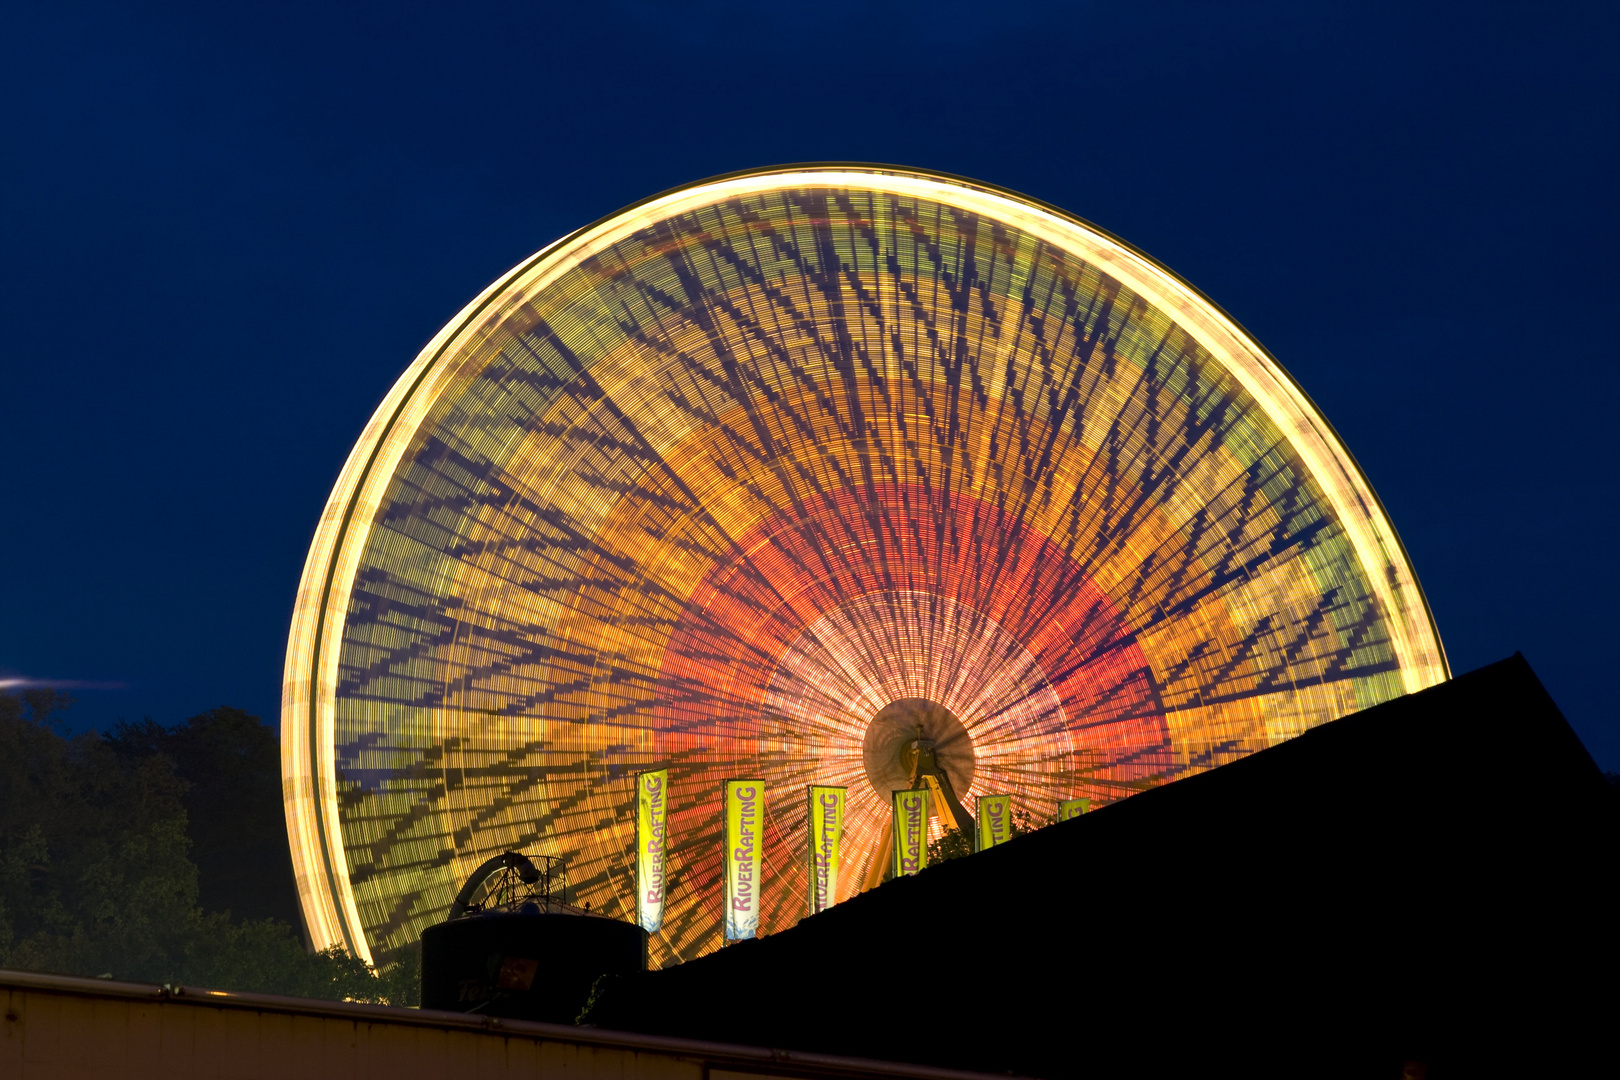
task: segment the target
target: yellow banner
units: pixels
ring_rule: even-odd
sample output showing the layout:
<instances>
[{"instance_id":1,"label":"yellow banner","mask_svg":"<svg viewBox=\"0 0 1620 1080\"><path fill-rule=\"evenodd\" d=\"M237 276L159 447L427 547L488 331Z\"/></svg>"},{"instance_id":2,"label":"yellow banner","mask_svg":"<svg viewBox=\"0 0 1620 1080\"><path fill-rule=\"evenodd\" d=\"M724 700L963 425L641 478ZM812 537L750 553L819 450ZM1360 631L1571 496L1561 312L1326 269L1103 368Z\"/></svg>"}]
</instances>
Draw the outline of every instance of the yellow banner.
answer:
<instances>
[{"instance_id":1,"label":"yellow banner","mask_svg":"<svg viewBox=\"0 0 1620 1080\"><path fill-rule=\"evenodd\" d=\"M892 796L893 871L895 877L915 874L927 865L927 826L929 814L929 797L926 789L893 791Z\"/></svg>"},{"instance_id":2,"label":"yellow banner","mask_svg":"<svg viewBox=\"0 0 1620 1080\"><path fill-rule=\"evenodd\" d=\"M1059 802L1059 821L1068 820L1089 812L1090 798L1078 798Z\"/></svg>"},{"instance_id":3,"label":"yellow banner","mask_svg":"<svg viewBox=\"0 0 1620 1080\"><path fill-rule=\"evenodd\" d=\"M655 770L637 774L636 849L637 924L649 933L659 931L663 920L665 895L665 866L668 770Z\"/></svg>"},{"instance_id":4,"label":"yellow banner","mask_svg":"<svg viewBox=\"0 0 1620 1080\"><path fill-rule=\"evenodd\" d=\"M727 941L756 938L759 922L764 798L764 786L761 780L730 780L725 782L725 851L724 936Z\"/></svg>"},{"instance_id":5,"label":"yellow banner","mask_svg":"<svg viewBox=\"0 0 1620 1080\"><path fill-rule=\"evenodd\" d=\"M985 850L1011 838L1011 798L1009 794L979 796L976 801L977 837L976 850Z\"/></svg>"},{"instance_id":6,"label":"yellow banner","mask_svg":"<svg viewBox=\"0 0 1620 1080\"><path fill-rule=\"evenodd\" d=\"M807 788L809 844L809 913L813 914L831 907L836 901L847 788L828 786L811 786Z\"/></svg>"}]
</instances>

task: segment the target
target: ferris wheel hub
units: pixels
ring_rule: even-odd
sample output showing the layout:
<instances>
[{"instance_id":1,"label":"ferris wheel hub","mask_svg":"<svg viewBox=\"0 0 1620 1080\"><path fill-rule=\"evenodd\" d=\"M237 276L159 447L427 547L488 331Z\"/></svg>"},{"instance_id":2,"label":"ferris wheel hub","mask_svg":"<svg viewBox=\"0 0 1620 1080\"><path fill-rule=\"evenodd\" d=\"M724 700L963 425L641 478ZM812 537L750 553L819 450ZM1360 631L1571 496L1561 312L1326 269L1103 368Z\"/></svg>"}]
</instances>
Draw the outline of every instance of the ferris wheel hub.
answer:
<instances>
[{"instance_id":1,"label":"ferris wheel hub","mask_svg":"<svg viewBox=\"0 0 1620 1080\"><path fill-rule=\"evenodd\" d=\"M913 787L920 757L931 752L935 766L948 777L955 792L967 792L974 776L976 760L973 741L964 724L950 709L926 698L904 698L890 703L878 711L869 723L863 741L863 754L866 778L876 792L886 803L892 791Z\"/></svg>"}]
</instances>

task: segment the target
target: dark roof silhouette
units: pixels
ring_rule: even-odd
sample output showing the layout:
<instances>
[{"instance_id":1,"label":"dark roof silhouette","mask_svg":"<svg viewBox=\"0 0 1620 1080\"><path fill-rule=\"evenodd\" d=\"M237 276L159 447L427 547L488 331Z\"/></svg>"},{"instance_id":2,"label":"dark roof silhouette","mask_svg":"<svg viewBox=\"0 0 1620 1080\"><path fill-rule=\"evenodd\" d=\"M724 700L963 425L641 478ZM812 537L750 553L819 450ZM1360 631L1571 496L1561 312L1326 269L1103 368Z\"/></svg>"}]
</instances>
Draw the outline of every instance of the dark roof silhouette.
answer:
<instances>
[{"instance_id":1,"label":"dark roof silhouette","mask_svg":"<svg viewBox=\"0 0 1620 1080\"><path fill-rule=\"evenodd\" d=\"M1255 755L875 889L762 941L740 943L692 963L603 984L585 1020L603 1027L1043 1077L1179 1074L1227 1067L1253 1074L1399 1076L1404 1061L1426 1061L1430 1077L1507 1071L1588 1052L1607 1023L1615 968L1615 795L1520 654L1431 689L1341 719Z\"/></svg>"}]
</instances>

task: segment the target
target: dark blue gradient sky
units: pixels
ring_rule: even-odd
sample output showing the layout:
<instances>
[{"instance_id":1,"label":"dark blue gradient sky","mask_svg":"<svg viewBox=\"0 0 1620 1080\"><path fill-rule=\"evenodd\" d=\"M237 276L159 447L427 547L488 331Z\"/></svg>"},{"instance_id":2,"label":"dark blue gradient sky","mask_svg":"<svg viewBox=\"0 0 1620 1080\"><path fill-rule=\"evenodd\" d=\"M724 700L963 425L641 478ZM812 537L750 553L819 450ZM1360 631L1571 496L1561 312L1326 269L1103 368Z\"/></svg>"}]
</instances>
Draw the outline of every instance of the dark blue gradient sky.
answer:
<instances>
[{"instance_id":1,"label":"dark blue gradient sky","mask_svg":"<svg viewBox=\"0 0 1620 1080\"><path fill-rule=\"evenodd\" d=\"M1067 208L1142 247L1203 289L1268 346L1321 406L1361 462L1405 539L1458 672L1522 649L1602 765L1620 770L1617 669L1620 369L1615 332L1620 151L1620 23L1611 5L1133 4L831 4L353 5L12 5L0 28L0 401L4 401L6 526L0 537L0 674L125 683L125 689L79 689L78 726L149 715L167 723L224 703L274 717L292 598L312 529L340 465L374 406L424 341L486 283L549 240L658 190L732 169L798 160L871 160L930 167L1001 184Z\"/></svg>"}]
</instances>

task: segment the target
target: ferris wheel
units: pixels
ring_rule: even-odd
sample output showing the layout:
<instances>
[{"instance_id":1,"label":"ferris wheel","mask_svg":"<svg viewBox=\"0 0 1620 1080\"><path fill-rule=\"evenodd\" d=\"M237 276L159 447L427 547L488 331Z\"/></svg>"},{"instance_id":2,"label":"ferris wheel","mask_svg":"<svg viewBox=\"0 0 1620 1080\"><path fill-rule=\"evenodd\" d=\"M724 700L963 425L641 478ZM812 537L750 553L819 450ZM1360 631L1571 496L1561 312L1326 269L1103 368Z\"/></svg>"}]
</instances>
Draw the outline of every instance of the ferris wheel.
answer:
<instances>
[{"instance_id":1,"label":"ferris wheel","mask_svg":"<svg viewBox=\"0 0 1620 1080\"><path fill-rule=\"evenodd\" d=\"M745 775L765 782L761 930L786 929L806 912L806 785L848 787L842 899L881 879L891 790L905 781L901 752L920 732L959 799L1000 792L1038 822L1073 797L1100 805L1238 758L1337 717L1443 680L1447 664L1420 587L1378 500L1332 429L1276 362L1216 305L1139 251L1062 211L975 181L878 165L770 168L709 180L648 199L550 245L497 280L442 329L389 391L349 457L313 539L290 631L283 710L287 816L306 920L315 943L379 959L442 918L470 870L507 849L563 858L577 903L633 919L634 774L668 769L667 915L650 945L657 964L719 945L722 783Z\"/></svg>"}]
</instances>

